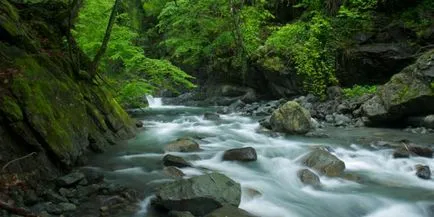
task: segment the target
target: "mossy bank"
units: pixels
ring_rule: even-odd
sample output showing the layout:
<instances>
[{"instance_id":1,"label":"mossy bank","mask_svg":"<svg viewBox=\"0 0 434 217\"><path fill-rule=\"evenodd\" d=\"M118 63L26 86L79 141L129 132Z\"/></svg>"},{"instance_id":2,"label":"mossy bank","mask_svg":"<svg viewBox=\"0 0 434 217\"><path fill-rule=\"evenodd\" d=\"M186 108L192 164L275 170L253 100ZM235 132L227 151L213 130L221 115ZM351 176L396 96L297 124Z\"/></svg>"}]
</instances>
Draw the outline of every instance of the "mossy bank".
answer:
<instances>
[{"instance_id":1,"label":"mossy bank","mask_svg":"<svg viewBox=\"0 0 434 217\"><path fill-rule=\"evenodd\" d=\"M89 62L71 39L69 32L69 28L73 18L69 12L74 13L74 9L81 1L73 1L75 5L68 5L68 1L53 0L49 1L11 1L1 0L0 5L0 164L1 168L0 185L10 182L12 178L25 180L45 178L49 179L85 161L84 157L87 152L101 152L107 146L134 136L135 131L132 121L111 95L110 90L106 88L101 80L91 79L86 72ZM12 161L27 155L28 157L18 160Z\"/></svg>"}]
</instances>

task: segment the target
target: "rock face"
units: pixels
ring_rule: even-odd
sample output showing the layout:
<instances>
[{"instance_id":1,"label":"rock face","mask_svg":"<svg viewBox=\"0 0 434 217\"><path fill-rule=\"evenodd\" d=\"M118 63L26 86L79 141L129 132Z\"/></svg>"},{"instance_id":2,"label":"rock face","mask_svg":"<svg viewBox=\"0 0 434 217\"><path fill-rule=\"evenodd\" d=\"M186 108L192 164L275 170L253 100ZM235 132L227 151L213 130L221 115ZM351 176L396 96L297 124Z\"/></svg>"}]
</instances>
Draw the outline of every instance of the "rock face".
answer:
<instances>
[{"instance_id":1,"label":"rock face","mask_svg":"<svg viewBox=\"0 0 434 217\"><path fill-rule=\"evenodd\" d=\"M222 207L218 209L217 209L210 213L204 216L207 217L254 217L254 216L246 211L236 207L230 205L226 205Z\"/></svg>"},{"instance_id":2,"label":"rock face","mask_svg":"<svg viewBox=\"0 0 434 217\"><path fill-rule=\"evenodd\" d=\"M257 159L257 154L255 149L251 147L248 147L244 148L232 149L225 151L225 152L223 156L223 160L228 161L256 161Z\"/></svg>"},{"instance_id":3,"label":"rock face","mask_svg":"<svg viewBox=\"0 0 434 217\"><path fill-rule=\"evenodd\" d=\"M324 150L315 150L313 151L303 158L302 163L306 166L311 168L317 171L322 174L332 177L340 176L345 169L345 165L344 162L339 159L335 156Z\"/></svg>"},{"instance_id":4,"label":"rock face","mask_svg":"<svg viewBox=\"0 0 434 217\"><path fill-rule=\"evenodd\" d=\"M236 207L240 204L241 196L241 190L240 185L226 176L218 173L213 173L191 178L190 179L180 180L164 185L157 190L155 204L169 210L178 211L188 211L197 216L202 216L225 205L231 205Z\"/></svg>"},{"instance_id":5,"label":"rock face","mask_svg":"<svg viewBox=\"0 0 434 217\"><path fill-rule=\"evenodd\" d=\"M177 140L170 143L166 145L165 150L165 151L170 152L191 152L200 151L199 144L193 140L189 138L181 138Z\"/></svg>"},{"instance_id":6,"label":"rock face","mask_svg":"<svg viewBox=\"0 0 434 217\"><path fill-rule=\"evenodd\" d=\"M70 7L66 1L41 1L37 4L30 4L30 1L24 1L19 4L20 11L9 1L1 1L0 6L1 11L0 20L0 49L2 53L0 60L0 70L2 74L0 78L0 156L0 165L33 152L38 154L14 163L6 168L5 173L30 173L49 179L48 174L56 175L56 171L59 167L68 168L83 162L83 154L89 151L101 152L108 146L115 143L119 140L132 137L135 132L134 123L111 95L110 91L93 81L85 70L89 62L80 50L75 49L73 54L81 64L79 66L72 61L64 48L65 33L69 32L66 25Z\"/></svg>"},{"instance_id":7,"label":"rock face","mask_svg":"<svg viewBox=\"0 0 434 217\"><path fill-rule=\"evenodd\" d=\"M310 185L316 187L320 186L320 180L318 176L314 173L308 169L303 169L299 171L298 171L297 175L302 183L306 185Z\"/></svg>"},{"instance_id":8,"label":"rock face","mask_svg":"<svg viewBox=\"0 0 434 217\"><path fill-rule=\"evenodd\" d=\"M429 167L430 166L422 165L416 165L416 176L417 176L422 179L431 179L431 171Z\"/></svg>"},{"instance_id":9,"label":"rock face","mask_svg":"<svg viewBox=\"0 0 434 217\"><path fill-rule=\"evenodd\" d=\"M179 168L186 167L190 167L191 165L191 164L181 157L176 156L168 154L163 157L163 165L167 167L173 166L176 167L181 167Z\"/></svg>"},{"instance_id":10,"label":"rock face","mask_svg":"<svg viewBox=\"0 0 434 217\"><path fill-rule=\"evenodd\" d=\"M390 122L397 121L409 116L416 116L434 113L434 50L431 50L422 55L415 63L402 70L401 72L395 75L383 86L379 88L376 95L361 106L364 113L369 119L372 125L377 125L383 122Z\"/></svg>"},{"instance_id":11,"label":"rock face","mask_svg":"<svg viewBox=\"0 0 434 217\"><path fill-rule=\"evenodd\" d=\"M410 126L420 127L424 127L434 129L434 115L432 114L430 115L418 117L409 117L407 120L407 124L412 125Z\"/></svg>"},{"instance_id":12,"label":"rock face","mask_svg":"<svg viewBox=\"0 0 434 217\"><path fill-rule=\"evenodd\" d=\"M274 111L270 119L270 123L273 130L293 134L305 134L312 129L311 121L311 117L308 111L302 107L295 101L289 101Z\"/></svg>"}]
</instances>

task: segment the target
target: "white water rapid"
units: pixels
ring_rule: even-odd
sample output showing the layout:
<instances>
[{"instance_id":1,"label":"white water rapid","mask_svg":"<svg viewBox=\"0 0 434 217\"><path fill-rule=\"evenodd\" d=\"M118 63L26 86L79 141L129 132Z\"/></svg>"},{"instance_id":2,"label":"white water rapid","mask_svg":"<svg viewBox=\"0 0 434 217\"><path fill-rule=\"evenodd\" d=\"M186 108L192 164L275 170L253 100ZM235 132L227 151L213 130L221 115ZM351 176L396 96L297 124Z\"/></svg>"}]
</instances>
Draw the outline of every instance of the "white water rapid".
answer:
<instances>
[{"instance_id":1,"label":"white water rapid","mask_svg":"<svg viewBox=\"0 0 434 217\"><path fill-rule=\"evenodd\" d=\"M155 97L154 99L154 97L150 95L146 95L146 98L148 102L149 107L152 108L156 108L161 107L163 106L162 99L163 98L159 98Z\"/></svg>"},{"instance_id":2,"label":"white water rapid","mask_svg":"<svg viewBox=\"0 0 434 217\"><path fill-rule=\"evenodd\" d=\"M337 130L342 136L331 139L312 139L297 137L274 136L258 132L259 124L252 118L239 116L235 114L221 115L221 120L215 121L206 120L201 116L207 109L183 107L169 110L158 109L162 100L155 98L149 100L151 109L137 118L143 121L147 128L125 146L115 146L113 150L99 156L92 162L94 166L105 172L106 178L141 189L148 198L142 204L143 208L138 216L158 216L150 208L150 203L155 187L172 179L163 174L161 160L164 155L164 144L181 137L187 136L197 138L203 151L195 153L175 153L190 160L195 167L182 169L188 178L211 171L217 171L225 174L241 184L242 188L242 198L240 207L259 217L433 217L434 210L434 180L422 180L415 176L414 165L423 164L434 168L434 160L420 157L397 159L392 158L393 149L376 149L368 145L355 144L351 141L350 134L363 133L364 129L353 131ZM299 181L296 174L302 166L299 160L315 146L327 146L334 154L346 163L346 171L362 178L359 182L338 178L331 178L320 176L322 186L319 190L306 186ZM228 149L248 146L255 148L258 154L258 161L249 163L229 162L221 160L223 152ZM415 140L424 138L400 131L375 129L375 133L367 131L367 135L381 135L392 140L406 139ZM428 134L425 139L429 141L434 137ZM260 194L252 194L252 189Z\"/></svg>"}]
</instances>

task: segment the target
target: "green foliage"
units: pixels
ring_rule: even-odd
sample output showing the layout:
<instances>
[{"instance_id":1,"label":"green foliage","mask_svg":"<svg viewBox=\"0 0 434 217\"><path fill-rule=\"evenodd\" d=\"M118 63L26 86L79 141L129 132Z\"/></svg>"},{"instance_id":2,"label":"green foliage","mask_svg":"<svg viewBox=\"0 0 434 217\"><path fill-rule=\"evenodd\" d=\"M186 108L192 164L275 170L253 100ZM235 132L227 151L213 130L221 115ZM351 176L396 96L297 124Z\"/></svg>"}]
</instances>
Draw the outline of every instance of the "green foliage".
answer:
<instances>
[{"instance_id":1,"label":"green foliage","mask_svg":"<svg viewBox=\"0 0 434 217\"><path fill-rule=\"evenodd\" d=\"M433 25L434 7L434 1L430 0L423 0L422 3L413 8L406 10L402 13L400 15L399 20L403 21L405 25L405 27L411 29L417 33L419 37L423 37L425 33L425 30L432 25Z\"/></svg>"},{"instance_id":2,"label":"green foliage","mask_svg":"<svg viewBox=\"0 0 434 217\"><path fill-rule=\"evenodd\" d=\"M373 86L364 85L366 86L355 85L351 88L344 88L343 90L345 97L350 98L354 98L362 96L366 94L372 94L376 93L377 89L377 86L373 85Z\"/></svg>"},{"instance_id":3,"label":"green foliage","mask_svg":"<svg viewBox=\"0 0 434 217\"><path fill-rule=\"evenodd\" d=\"M224 0L179 0L175 2L168 2L162 10L158 17L159 22L157 26L159 30L165 37L159 45L166 49L170 60L183 65L188 65L197 68L204 65L208 65L208 71L219 71L225 68L235 71L241 68L242 56L238 55L240 49L244 50L248 55L252 53L262 44L263 40L262 30L266 20L273 16L259 4L252 6L247 6L241 7L240 15L241 21L240 26L235 26L233 18L233 14L231 14L230 1ZM241 49L239 43L237 42L236 33L237 28L240 28L243 44ZM233 0L239 6L241 1Z\"/></svg>"},{"instance_id":4,"label":"green foliage","mask_svg":"<svg viewBox=\"0 0 434 217\"><path fill-rule=\"evenodd\" d=\"M191 82L192 77L167 61L151 59L146 57L142 48L135 43L139 36L137 32L128 26L130 19L127 13L122 13L117 16L116 23L112 31L112 35L100 69L109 72L114 70L114 72L107 73L113 86L115 87L121 104L134 104L131 100L136 100L140 94L143 95L151 93L156 90L165 89L176 90L176 88L185 87L191 88L195 86ZM87 0L84 7L80 11L79 18L74 35L83 51L92 58L95 55L100 46L105 33L105 28L107 25L109 14L113 5L114 0ZM120 62L121 67L116 68L114 66ZM137 88L134 92L131 88Z\"/></svg>"},{"instance_id":5,"label":"green foliage","mask_svg":"<svg viewBox=\"0 0 434 217\"><path fill-rule=\"evenodd\" d=\"M334 63L335 65L334 49L328 41L332 36L332 27L328 18L316 12L308 22L303 22L301 21L286 25L269 37L266 43L266 46L273 51L293 60L297 73L303 80L303 85L306 91L323 96L328 85L332 85L338 83L334 75Z\"/></svg>"}]
</instances>

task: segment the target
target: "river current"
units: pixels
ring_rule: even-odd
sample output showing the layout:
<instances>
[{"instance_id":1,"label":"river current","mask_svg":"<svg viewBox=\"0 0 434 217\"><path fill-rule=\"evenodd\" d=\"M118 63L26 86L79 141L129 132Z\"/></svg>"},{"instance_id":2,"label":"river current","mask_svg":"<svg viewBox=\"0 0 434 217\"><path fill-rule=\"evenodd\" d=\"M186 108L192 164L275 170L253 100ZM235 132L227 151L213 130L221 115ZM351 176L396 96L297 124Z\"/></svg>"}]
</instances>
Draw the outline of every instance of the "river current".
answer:
<instances>
[{"instance_id":1,"label":"river current","mask_svg":"<svg viewBox=\"0 0 434 217\"><path fill-rule=\"evenodd\" d=\"M331 138L323 139L312 139L279 135L273 136L259 131L259 125L256 119L235 114L221 115L221 120L216 121L204 120L203 113L207 111L215 111L217 108L203 108L176 106L163 106L160 99L153 99L151 107L139 112L136 118L144 123L144 127L135 139L130 140L125 145L114 146L107 152L93 158L88 169L94 169L103 172L106 178L143 191L147 197L141 204L142 210L134 216L157 216L150 208L150 203L155 187L172 179L163 173L162 157L166 154L163 150L165 144L181 137L192 137L198 139L202 151L194 153L173 153L191 161L194 167L181 169L188 178L212 171L223 173L241 184L242 188L242 196L240 208L260 217L434 217L434 180L424 180L417 177L414 168L418 163L434 168L434 159L415 157L404 159L392 159L392 149L377 149L365 144L359 144L352 136L360 134L359 138L379 136L391 140L409 139L425 143L434 142L434 135L406 135L403 131L374 129L331 129ZM339 178L331 178L320 176L322 186L319 190L302 184L296 174L299 169L304 168L299 160L313 148L324 145L346 164L346 171L362 178L360 183ZM221 160L224 151L233 148L254 147L259 155L257 161L248 163L232 162L225 162Z\"/></svg>"}]
</instances>

